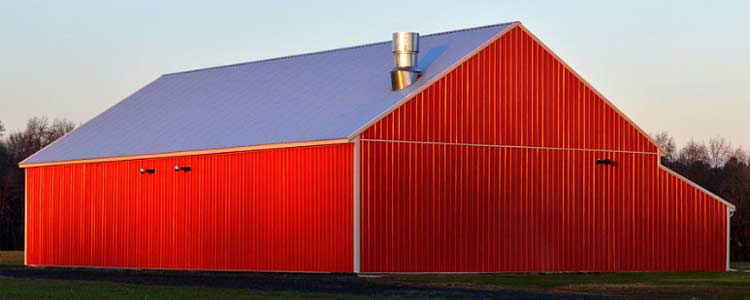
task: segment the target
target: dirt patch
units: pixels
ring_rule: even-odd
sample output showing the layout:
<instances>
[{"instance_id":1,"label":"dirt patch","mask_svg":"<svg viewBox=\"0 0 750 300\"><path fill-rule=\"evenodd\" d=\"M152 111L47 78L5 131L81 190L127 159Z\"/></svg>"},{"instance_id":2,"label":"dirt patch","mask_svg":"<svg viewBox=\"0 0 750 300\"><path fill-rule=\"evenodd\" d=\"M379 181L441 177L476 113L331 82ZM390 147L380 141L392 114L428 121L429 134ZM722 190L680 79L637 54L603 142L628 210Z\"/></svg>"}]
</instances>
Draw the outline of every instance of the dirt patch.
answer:
<instances>
[{"instance_id":1,"label":"dirt patch","mask_svg":"<svg viewBox=\"0 0 750 300\"><path fill-rule=\"evenodd\" d=\"M24 259L24 253L21 251L0 251L0 266L19 266L23 265Z\"/></svg>"}]
</instances>

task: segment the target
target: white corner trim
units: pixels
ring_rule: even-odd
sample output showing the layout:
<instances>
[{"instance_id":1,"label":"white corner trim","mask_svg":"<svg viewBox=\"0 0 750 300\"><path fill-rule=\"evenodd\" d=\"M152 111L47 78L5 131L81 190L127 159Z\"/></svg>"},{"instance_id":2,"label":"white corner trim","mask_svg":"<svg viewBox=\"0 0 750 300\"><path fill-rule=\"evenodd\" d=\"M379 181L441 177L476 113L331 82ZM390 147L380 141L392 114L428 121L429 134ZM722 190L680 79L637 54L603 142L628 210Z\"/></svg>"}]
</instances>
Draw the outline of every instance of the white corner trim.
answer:
<instances>
[{"instance_id":1,"label":"white corner trim","mask_svg":"<svg viewBox=\"0 0 750 300\"><path fill-rule=\"evenodd\" d=\"M24 265L28 267L28 258L27 260L28 252L28 170L24 168L24 226Z\"/></svg>"},{"instance_id":2,"label":"white corner trim","mask_svg":"<svg viewBox=\"0 0 750 300\"><path fill-rule=\"evenodd\" d=\"M727 209L727 218L726 229L727 233L726 240L726 271L731 271L730 257L731 237L731 218L734 212L734 209L733 209L728 206Z\"/></svg>"},{"instance_id":3,"label":"white corner trim","mask_svg":"<svg viewBox=\"0 0 750 300\"><path fill-rule=\"evenodd\" d=\"M360 191L361 189L361 171L360 144L361 146L359 135L354 138L353 179L353 273L360 273L361 253L360 245L361 233L360 227L361 227L361 195Z\"/></svg>"}]
</instances>

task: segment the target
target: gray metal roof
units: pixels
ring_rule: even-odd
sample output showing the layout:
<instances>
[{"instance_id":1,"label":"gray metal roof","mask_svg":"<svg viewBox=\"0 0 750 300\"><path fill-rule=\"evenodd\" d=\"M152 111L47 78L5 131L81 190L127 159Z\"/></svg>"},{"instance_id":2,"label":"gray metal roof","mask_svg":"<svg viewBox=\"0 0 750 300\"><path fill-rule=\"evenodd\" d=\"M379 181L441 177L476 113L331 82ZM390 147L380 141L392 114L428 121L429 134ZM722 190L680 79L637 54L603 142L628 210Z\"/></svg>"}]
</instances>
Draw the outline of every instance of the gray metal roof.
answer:
<instances>
[{"instance_id":1,"label":"gray metal roof","mask_svg":"<svg viewBox=\"0 0 750 300\"><path fill-rule=\"evenodd\" d=\"M389 73L393 66L390 41L327 51L169 74L162 76L46 148L27 158L23 164L212 149L256 145L347 138L401 102L412 92L439 76L513 23L502 24L421 36L420 68L425 72L415 84L401 91L391 91Z\"/></svg>"}]
</instances>

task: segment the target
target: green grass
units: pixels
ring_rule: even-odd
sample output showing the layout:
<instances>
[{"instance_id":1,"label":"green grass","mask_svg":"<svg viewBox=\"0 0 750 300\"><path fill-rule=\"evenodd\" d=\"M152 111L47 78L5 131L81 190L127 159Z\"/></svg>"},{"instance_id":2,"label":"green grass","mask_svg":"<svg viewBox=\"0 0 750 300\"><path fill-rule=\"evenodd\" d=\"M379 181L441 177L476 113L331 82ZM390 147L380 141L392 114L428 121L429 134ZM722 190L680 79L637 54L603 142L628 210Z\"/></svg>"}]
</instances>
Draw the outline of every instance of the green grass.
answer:
<instances>
[{"instance_id":1,"label":"green grass","mask_svg":"<svg viewBox=\"0 0 750 300\"><path fill-rule=\"evenodd\" d=\"M362 280L377 283L389 283L412 286L440 287L444 288L455 287L478 289L532 290L553 293L577 293L631 297L645 299L750 299L750 262L733 262L731 268L748 271L732 272L619 273L572 273L550 274L484 274L450 275L398 275ZM361 299L367 298L344 294L306 293L290 291L274 292L202 287L143 285L116 283L100 281L52 280L38 280L7 278L0 277L0 300L11 299L271 299ZM0 266L23 266L23 251L0 251Z\"/></svg>"},{"instance_id":2,"label":"green grass","mask_svg":"<svg viewBox=\"0 0 750 300\"><path fill-rule=\"evenodd\" d=\"M0 266L22 266L24 263L24 251L0 251Z\"/></svg>"},{"instance_id":3,"label":"green grass","mask_svg":"<svg viewBox=\"0 0 750 300\"><path fill-rule=\"evenodd\" d=\"M49 300L88 299L145 299L187 299L258 299L262 300L287 299L366 299L366 297L320 293L286 292L271 292L234 289L198 287L144 285L116 283L101 281L55 280L44 280L5 278L0 276L0 300L45 299ZM24 256L23 251L0 251L0 266L24 266Z\"/></svg>"},{"instance_id":4,"label":"green grass","mask_svg":"<svg viewBox=\"0 0 750 300\"><path fill-rule=\"evenodd\" d=\"M575 293L631 297L643 299L750 299L750 272L676 272L672 273L567 273L545 274L499 274L402 276L386 277L381 280L410 285L434 287L458 287L487 289L534 290L555 293Z\"/></svg>"},{"instance_id":5,"label":"green grass","mask_svg":"<svg viewBox=\"0 0 750 300\"><path fill-rule=\"evenodd\" d=\"M571 285L604 284L652 285L657 286L671 285L742 287L750 286L750 272L680 272L678 273L589 273L585 274L571 273L549 274L509 274L467 275L436 275L391 277L390 279L403 282L418 283L458 284L460 283L515 288L528 288L551 289Z\"/></svg>"},{"instance_id":6,"label":"green grass","mask_svg":"<svg viewBox=\"0 0 750 300\"><path fill-rule=\"evenodd\" d=\"M174 299L186 300L197 299L259 299L264 300L287 299L366 299L358 296L314 293L284 292L265 292L234 289L209 288L201 287L186 287L126 284L118 283L85 281L45 280L11 279L0 278L0 299L5 300L42 299L53 300L84 299L110 300L121 299L125 300L138 299L163 299L167 300Z\"/></svg>"}]
</instances>

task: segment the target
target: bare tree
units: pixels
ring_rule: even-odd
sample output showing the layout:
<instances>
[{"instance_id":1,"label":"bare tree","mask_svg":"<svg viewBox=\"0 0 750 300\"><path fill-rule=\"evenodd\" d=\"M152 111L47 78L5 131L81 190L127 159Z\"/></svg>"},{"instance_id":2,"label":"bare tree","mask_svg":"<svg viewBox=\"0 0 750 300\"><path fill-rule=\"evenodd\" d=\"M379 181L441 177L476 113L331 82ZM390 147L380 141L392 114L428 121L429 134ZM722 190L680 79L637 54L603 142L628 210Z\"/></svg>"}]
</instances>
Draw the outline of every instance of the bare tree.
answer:
<instances>
[{"instance_id":1,"label":"bare tree","mask_svg":"<svg viewBox=\"0 0 750 300\"><path fill-rule=\"evenodd\" d=\"M750 154L743 149L742 146L739 146L729 155L730 159L735 158L738 162L743 163L747 165L750 165Z\"/></svg>"},{"instance_id":2,"label":"bare tree","mask_svg":"<svg viewBox=\"0 0 750 300\"><path fill-rule=\"evenodd\" d=\"M46 117L34 117L28 121L25 130L9 134L6 139L0 140L0 156L4 156L0 162L0 249L21 249L23 245L23 209L24 181L23 170L18 167L19 162L65 134L75 127L74 123L66 120L55 120L50 123Z\"/></svg>"},{"instance_id":3,"label":"bare tree","mask_svg":"<svg viewBox=\"0 0 750 300\"><path fill-rule=\"evenodd\" d=\"M722 137L716 136L709 139L708 144L708 151L709 165L713 168L718 168L723 166L727 161L732 153L732 149L731 144Z\"/></svg>"},{"instance_id":4,"label":"bare tree","mask_svg":"<svg viewBox=\"0 0 750 300\"><path fill-rule=\"evenodd\" d=\"M5 128L1 120L0 122L0 175L1 177L4 172L6 167L5 164L7 164L9 160L7 151L4 140L1 138L4 136ZM1 198L3 196L1 195L0 195Z\"/></svg>"},{"instance_id":5,"label":"bare tree","mask_svg":"<svg viewBox=\"0 0 750 300\"><path fill-rule=\"evenodd\" d=\"M75 128L75 124L69 120L61 119L55 119L51 124L46 117L33 117L27 121L25 131L15 132L9 135L7 143L8 150L15 160L19 161L27 157L56 140Z\"/></svg>"},{"instance_id":6,"label":"bare tree","mask_svg":"<svg viewBox=\"0 0 750 300\"><path fill-rule=\"evenodd\" d=\"M709 159L707 147L703 144L698 143L691 139L679 152L678 158L679 162L685 165L689 165L697 163L708 163Z\"/></svg>"},{"instance_id":7,"label":"bare tree","mask_svg":"<svg viewBox=\"0 0 750 300\"><path fill-rule=\"evenodd\" d=\"M52 122L48 136L48 140L50 143L56 140L65 135L76 127L75 123L66 119L56 119Z\"/></svg>"},{"instance_id":8,"label":"bare tree","mask_svg":"<svg viewBox=\"0 0 750 300\"><path fill-rule=\"evenodd\" d=\"M662 131L652 135L655 141L666 153L663 153L662 157L663 157L670 161L675 159L676 144L673 137L666 131Z\"/></svg>"}]
</instances>

